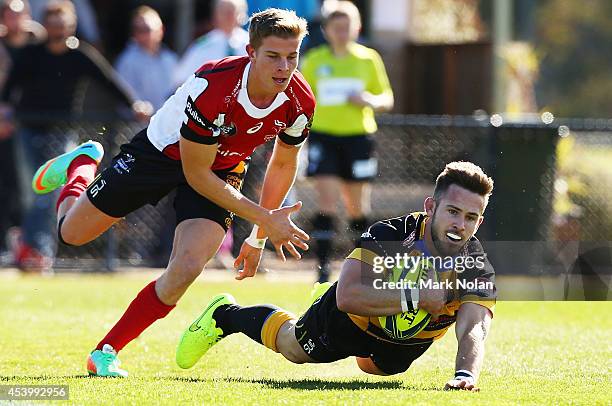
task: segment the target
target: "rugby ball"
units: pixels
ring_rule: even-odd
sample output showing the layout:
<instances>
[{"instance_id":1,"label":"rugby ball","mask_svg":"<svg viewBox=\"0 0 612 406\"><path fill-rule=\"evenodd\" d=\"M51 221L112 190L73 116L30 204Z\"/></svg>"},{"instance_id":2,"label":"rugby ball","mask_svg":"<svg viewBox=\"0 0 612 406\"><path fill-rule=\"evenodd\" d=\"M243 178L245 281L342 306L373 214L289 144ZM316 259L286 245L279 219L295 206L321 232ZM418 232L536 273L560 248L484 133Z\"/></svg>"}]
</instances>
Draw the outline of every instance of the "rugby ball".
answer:
<instances>
[{"instance_id":1,"label":"rugby ball","mask_svg":"<svg viewBox=\"0 0 612 406\"><path fill-rule=\"evenodd\" d=\"M382 328L388 336L396 340L407 340L413 337L424 329L431 319L431 315L425 311L418 308L410 312L404 312L394 315L379 317L379 321ZM427 275L428 267L433 266L424 261L419 261L417 265L412 268L402 268L394 267L388 274L387 279L389 282L412 281L415 286L419 286L419 282L427 280ZM438 275L434 271L434 279Z\"/></svg>"}]
</instances>

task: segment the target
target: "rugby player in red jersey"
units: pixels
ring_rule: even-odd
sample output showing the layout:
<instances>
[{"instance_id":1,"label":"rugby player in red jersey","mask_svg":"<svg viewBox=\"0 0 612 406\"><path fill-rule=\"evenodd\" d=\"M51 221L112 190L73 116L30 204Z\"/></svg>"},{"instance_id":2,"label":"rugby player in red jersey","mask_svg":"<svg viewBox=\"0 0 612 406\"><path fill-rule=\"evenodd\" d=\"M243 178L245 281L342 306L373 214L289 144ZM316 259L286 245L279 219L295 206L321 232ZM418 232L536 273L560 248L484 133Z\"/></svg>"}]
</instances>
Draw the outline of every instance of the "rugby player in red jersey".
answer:
<instances>
[{"instance_id":1,"label":"rugby player in red jersey","mask_svg":"<svg viewBox=\"0 0 612 406\"><path fill-rule=\"evenodd\" d=\"M104 151L99 143L90 140L72 151L47 162L34 174L33 187L37 193L47 193L64 185L57 203L58 239L67 245L81 245L92 241L127 214L146 204L155 204L172 190L176 190L175 207L177 223L170 262L163 274L144 288L131 303L121 318L88 357L87 369L92 376L127 376L127 372L119 368L118 352L155 321L167 315L217 251L235 213L256 225L243 246L234 266L243 268L237 279L255 275L267 236L283 260L285 249L295 257L301 258L296 248L307 249L308 235L292 223L290 214L300 210L301 204L279 208L295 179L298 153L307 136L315 105L313 92L297 70L300 44L307 31L306 22L288 10L268 9L250 17L249 40L246 57L233 57L206 63L175 92L152 118L149 126L124 145L109 167L95 176ZM250 156L257 146L275 139L274 152L268 164L259 205L245 198L240 191Z\"/></svg>"}]
</instances>

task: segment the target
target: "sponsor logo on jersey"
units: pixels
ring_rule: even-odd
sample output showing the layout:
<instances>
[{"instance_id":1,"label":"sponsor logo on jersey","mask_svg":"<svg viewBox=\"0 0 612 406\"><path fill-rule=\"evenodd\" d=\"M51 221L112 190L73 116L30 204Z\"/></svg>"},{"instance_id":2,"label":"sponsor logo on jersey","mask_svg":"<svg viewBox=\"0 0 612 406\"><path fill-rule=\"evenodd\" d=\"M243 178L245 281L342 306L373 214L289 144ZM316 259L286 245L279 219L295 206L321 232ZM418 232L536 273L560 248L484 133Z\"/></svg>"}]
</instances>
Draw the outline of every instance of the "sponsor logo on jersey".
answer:
<instances>
[{"instance_id":1,"label":"sponsor logo on jersey","mask_svg":"<svg viewBox=\"0 0 612 406\"><path fill-rule=\"evenodd\" d=\"M241 79L239 79L233 89L232 88L231 97L233 98L237 97L238 94L241 86Z\"/></svg>"},{"instance_id":2,"label":"sponsor logo on jersey","mask_svg":"<svg viewBox=\"0 0 612 406\"><path fill-rule=\"evenodd\" d=\"M233 151L218 149L217 154L222 156L225 157L238 156L242 156L245 154Z\"/></svg>"},{"instance_id":3,"label":"sponsor logo on jersey","mask_svg":"<svg viewBox=\"0 0 612 406\"><path fill-rule=\"evenodd\" d=\"M218 130L216 126L205 118L196 106L192 98L188 96L186 104L185 112L192 121L201 128L208 130L213 132L213 136L218 136L219 134L215 134L216 130Z\"/></svg>"},{"instance_id":4,"label":"sponsor logo on jersey","mask_svg":"<svg viewBox=\"0 0 612 406\"><path fill-rule=\"evenodd\" d=\"M249 134L253 134L259 131L263 126L263 121L261 121L254 126L248 129L247 132Z\"/></svg>"},{"instance_id":5,"label":"sponsor logo on jersey","mask_svg":"<svg viewBox=\"0 0 612 406\"><path fill-rule=\"evenodd\" d=\"M131 165L134 161L135 163L135 158L130 154L124 154L122 157L116 160L113 166L113 168L117 173L122 174L126 172L129 173L131 169L132 165Z\"/></svg>"},{"instance_id":6,"label":"sponsor logo on jersey","mask_svg":"<svg viewBox=\"0 0 612 406\"><path fill-rule=\"evenodd\" d=\"M361 234L361 239L376 239L373 236L370 232L367 231Z\"/></svg>"},{"instance_id":7,"label":"sponsor logo on jersey","mask_svg":"<svg viewBox=\"0 0 612 406\"><path fill-rule=\"evenodd\" d=\"M300 102L297 96L294 91L292 86L289 86L289 90L294 101L298 112L300 112L302 111L302 107Z\"/></svg>"},{"instance_id":8,"label":"sponsor logo on jersey","mask_svg":"<svg viewBox=\"0 0 612 406\"><path fill-rule=\"evenodd\" d=\"M231 136L235 135L237 131L236 128L235 124L233 122L228 125L225 125L225 113L219 113L218 117L213 121L213 125L215 125L220 134L224 135L225 136Z\"/></svg>"},{"instance_id":9,"label":"sponsor logo on jersey","mask_svg":"<svg viewBox=\"0 0 612 406\"><path fill-rule=\"evenodd\" d=\"M412 247L416 239L416 232L414 231L412 231L408 237L403 241L402 245L405 247L413 248Z\"/></svg>"},{"instance_id":10,"label":"sponsor logo on jersey","mask_svg":"<svg viewBox=\"0 0 612 406\"><path fill-rule=\"evenodd\" d=\"M192 121L199 127L212 132L212 137L218 137L219 135L232 136L237 132L234 123L227 125L224 124L225 117L225 113L220 113L216 119L212 122L205 118L203 114L197 108L192 98L188 96L186 104L185 112Z\"/></svg>"}]
</instances>

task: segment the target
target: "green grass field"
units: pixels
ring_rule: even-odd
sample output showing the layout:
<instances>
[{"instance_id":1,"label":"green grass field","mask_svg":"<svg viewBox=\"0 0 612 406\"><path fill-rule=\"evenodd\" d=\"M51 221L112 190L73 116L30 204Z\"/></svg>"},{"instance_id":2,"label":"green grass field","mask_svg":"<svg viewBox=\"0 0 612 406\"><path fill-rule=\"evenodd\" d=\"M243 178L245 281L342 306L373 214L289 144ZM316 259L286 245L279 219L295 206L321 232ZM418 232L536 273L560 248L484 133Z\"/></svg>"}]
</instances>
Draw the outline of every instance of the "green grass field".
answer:
<instances>
[{"instance_id":1,"label":"green grass field","mask_svg":"<svg viewBox=\"0 0 612 406\"><path fill-rule=\"evenodd\" d=\"M50 278L24 277L0 273L0 384L68 384L71 402L81 404L171 404L186 403L211 404L467 404L612 404L612 306L610 302L500 302L497 307L480 383L481 393L447 392L440 390L453 373L456 342L452 329L404 374L392 377L373 377L360 372L352 359L321 365L295 365L243 336L234 335L223 341L191 370L180 370L174 363L174 351L179 335L214 294L229 290L242 304L273 303L297 313L305 308L311 286L307 282L261 277L241 282L215 277L210 281L205 277L194 284L183 300L167 318L158 322L122 351L121 360L131 376L126 380L89 378L85 369L86 355L118 318L134 295L152 278L152 274L118 275L63 275Z\"/></svg>"}]
</instances>

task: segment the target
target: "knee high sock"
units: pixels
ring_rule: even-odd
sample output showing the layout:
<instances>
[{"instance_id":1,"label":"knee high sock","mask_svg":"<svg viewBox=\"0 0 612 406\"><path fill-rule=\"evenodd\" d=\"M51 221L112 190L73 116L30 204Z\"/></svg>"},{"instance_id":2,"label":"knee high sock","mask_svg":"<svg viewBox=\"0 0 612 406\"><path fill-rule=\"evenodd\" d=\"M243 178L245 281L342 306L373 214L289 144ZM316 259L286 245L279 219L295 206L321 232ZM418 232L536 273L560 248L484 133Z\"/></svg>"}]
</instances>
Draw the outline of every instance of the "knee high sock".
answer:
<instances>
[{"instance_id":1,"label":"knee high sock","mask_svg":"<svg viewBox=\"0 0 612 406\"><path fill-rule=\"evenodd\" d=\"M165 305L159 298L155 290L155 280L140 291L136 298L132 301L123 315L120 319L102 340L98 344L96 349L101 350L104 344L110 344L118 352L122 349L130 342L140 335L143 331L157 320L166 316L176 305Z\"/></svg>"},{"instance_id":2,"label":"knee high sock","mask_svg":"<svg viewBox=\"0 0 612 406\"><path fill-rule=\"evenodd\" d=\"M237 332L241 332L253 340L277 352L276 339L278 332L283 324L289 320L296 319L295 316L273 305L260 305L245 307L238 305L223 305L216 309L213 315L217 327L222 328L224 337Z\"/></svg>"},{"instance_id":3,"label":"knee high sock","mask_svg":"<svg viewBox=\"0 0 612 406\"><path fill-rule=\"evenodd\" d=\"M321 268L325 268L329 263L332 250L332 242L334 235L334 230L335 222L334 216L323 214L318 214L313 221L313 225L315 229L312 234L313 237L316 241L316 254Z\"/></svg>"},{"instance_id":4,"label":"knee high sock","mask_svg":"<svg viewBox=\"0 0 612 406\"><path fill-rule=\"evenodd\" d=\"M67 181L61 191L56 204L56 211L64 200L69 196L79 197L86 189L89 184L94 180L98 165L96 161L87 155L80 155L72 161L67 171Z\"/></svg>"}]
</instances>

